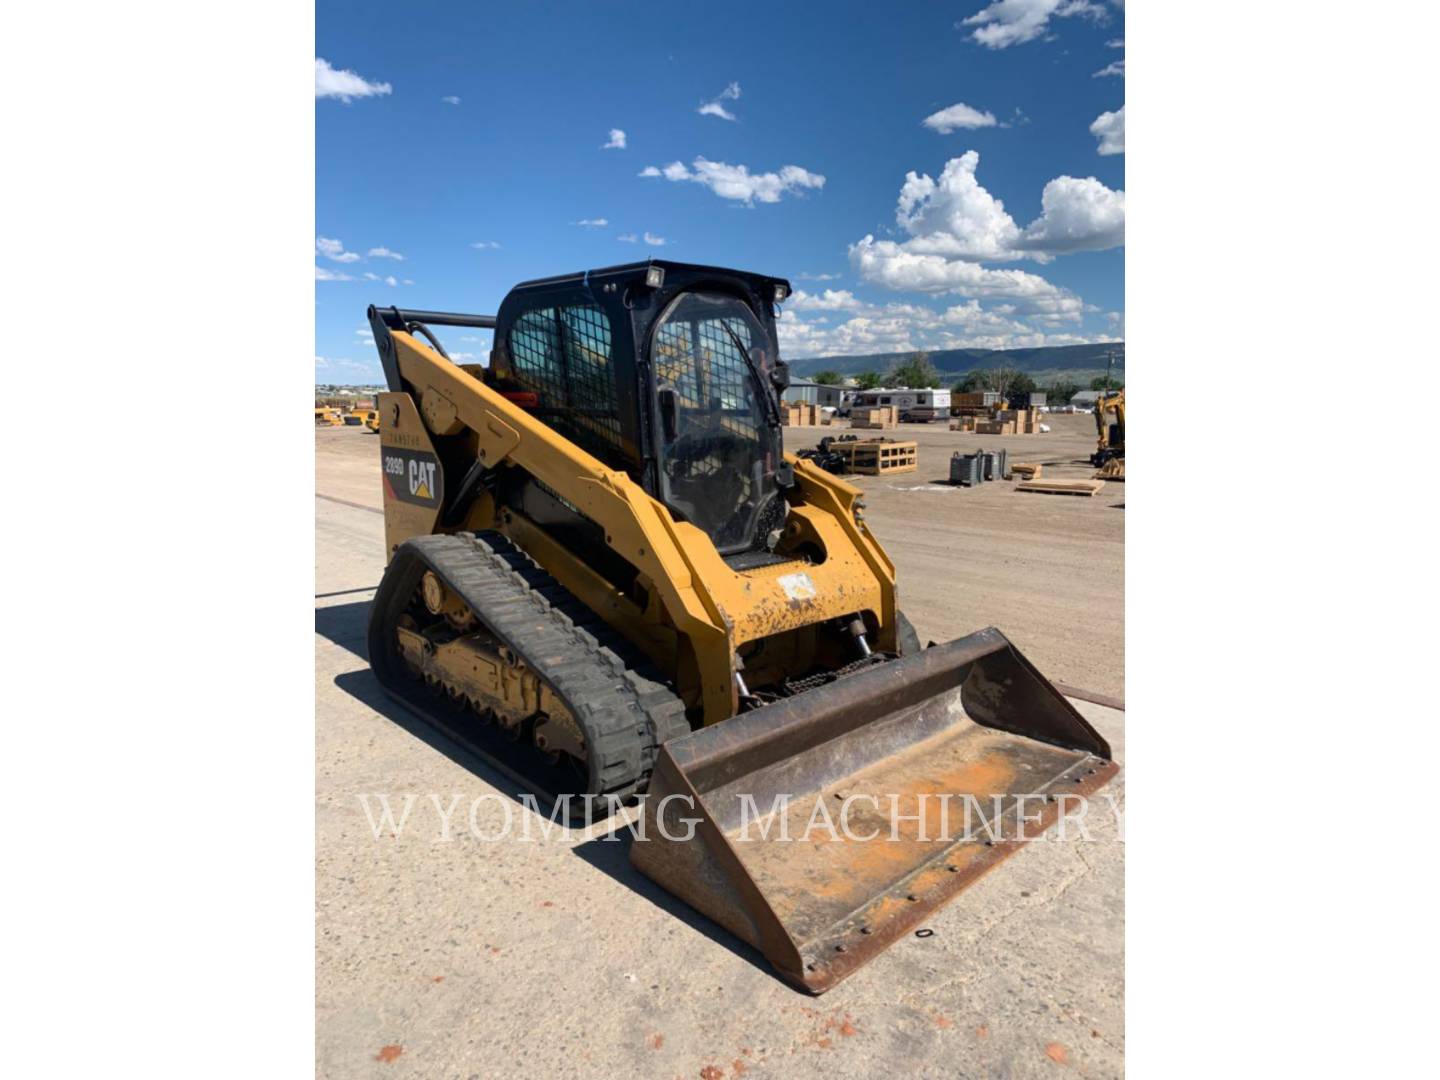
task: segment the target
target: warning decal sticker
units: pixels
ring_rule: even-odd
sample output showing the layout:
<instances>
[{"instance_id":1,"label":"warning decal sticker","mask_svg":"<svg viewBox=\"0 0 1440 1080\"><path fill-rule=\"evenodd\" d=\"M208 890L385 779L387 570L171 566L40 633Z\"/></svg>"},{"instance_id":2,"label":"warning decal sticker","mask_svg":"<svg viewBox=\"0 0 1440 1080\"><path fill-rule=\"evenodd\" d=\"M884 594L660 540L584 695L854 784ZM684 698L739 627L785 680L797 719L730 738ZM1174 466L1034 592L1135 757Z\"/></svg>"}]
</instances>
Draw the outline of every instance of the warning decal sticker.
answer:
<instances>
[{"instance_id":1,"label":"warning decal sticker","mask_svg":"<svg viewBox=\"0 0 1440 1080\"><path fill-rule=\"evenodd\" d=\"M814 600L818 594L813 582L806 573L800 572L781 576L777 579L788 599L795 601Z\"/></svg>"}]
</instances>

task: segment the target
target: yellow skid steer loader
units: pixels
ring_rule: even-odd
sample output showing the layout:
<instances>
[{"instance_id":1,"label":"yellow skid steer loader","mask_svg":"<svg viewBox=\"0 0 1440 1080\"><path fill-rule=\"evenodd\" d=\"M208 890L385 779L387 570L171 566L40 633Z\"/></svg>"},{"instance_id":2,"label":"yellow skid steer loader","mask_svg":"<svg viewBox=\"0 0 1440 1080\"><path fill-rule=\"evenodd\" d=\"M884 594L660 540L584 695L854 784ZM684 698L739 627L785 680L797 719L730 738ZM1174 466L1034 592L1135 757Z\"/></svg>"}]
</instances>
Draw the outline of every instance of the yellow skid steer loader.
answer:
<instances>
[{"instance_id":1,"label":"yellow skid steer loader","mask_svg":"<svg viewBox=\"0 0 1440 1080\"><path fill-rule=\"evenodd\" d=\"M371 307L369 318L389 389L378 400L388 567L375 597L368 635L369 662L386 691L535 791L566 797L645 798L632 863L716 922L761 949L787 981L822 992L908 931L978 875L1054 822L1066 796L1092 793L1117 771L1105 741L996 629L923 650L899 605L893 566L866 525L860 490L783 450L780 395L789 380L776 343L776 312L790 292L785 280L737 271L656 260L523 283L508 293L495 317ZM451 362L433 327L490 328L495 337L488 367Z\"/></svg>"}]
</instances>

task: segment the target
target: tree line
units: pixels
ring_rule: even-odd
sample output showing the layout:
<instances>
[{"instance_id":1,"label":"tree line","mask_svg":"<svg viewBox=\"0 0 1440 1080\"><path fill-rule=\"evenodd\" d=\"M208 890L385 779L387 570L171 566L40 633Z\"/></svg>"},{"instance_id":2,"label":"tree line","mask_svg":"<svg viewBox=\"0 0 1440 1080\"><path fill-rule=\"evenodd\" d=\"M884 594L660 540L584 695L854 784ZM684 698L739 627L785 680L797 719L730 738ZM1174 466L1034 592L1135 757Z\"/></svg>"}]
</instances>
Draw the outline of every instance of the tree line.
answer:
<instances>
[{"instance_id":1,"label":"tree line","mask_svg":"<svg viewBox=\"0 0 1440 1080\"><path fill-rule=\"evenodd\" d=\"M1044 391L1049 404L1066 404L1082 388L1070 379L1059 378L1044 386L1037 384L1033 378L1013 367L999 366L993 368L973 370L954 383L952 390L961 393L992 391L1007 399L1012 395ZM870 390L882 387L938 388L942 383L942 377L925 352L915 352L883 373L875 371L861 372L854 377L857 389ZM1089 389L1095 391L1124 388L1123 374L1109 377L1099 376L1090 381ZM823 385L842 385L845 379L838 371L826 370L813 375L812 382Z\"/></svg>"}]
</instances>

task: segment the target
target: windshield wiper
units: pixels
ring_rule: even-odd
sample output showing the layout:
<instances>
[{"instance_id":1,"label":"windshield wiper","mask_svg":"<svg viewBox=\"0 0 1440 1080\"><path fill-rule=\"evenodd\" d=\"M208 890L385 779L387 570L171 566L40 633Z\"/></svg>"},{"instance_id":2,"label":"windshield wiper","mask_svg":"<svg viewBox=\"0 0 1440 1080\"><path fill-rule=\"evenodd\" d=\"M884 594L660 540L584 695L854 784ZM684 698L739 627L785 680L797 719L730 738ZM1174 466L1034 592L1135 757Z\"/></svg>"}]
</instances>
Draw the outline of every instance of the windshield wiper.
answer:
<instances>
[{"instance_id":1,"label":"windshield wiper","mask_svg":"<svg viewBox=\"0 0 1440 1080\"><path fill-rule=\"evenodd\" d=\"M779 425L780 419L778 402L775 398L773 389L741 342L738 336L723 318L717 320L727 334L742 357L759 387L766 404L768 419Z\"/></svg>"}]
</instances>

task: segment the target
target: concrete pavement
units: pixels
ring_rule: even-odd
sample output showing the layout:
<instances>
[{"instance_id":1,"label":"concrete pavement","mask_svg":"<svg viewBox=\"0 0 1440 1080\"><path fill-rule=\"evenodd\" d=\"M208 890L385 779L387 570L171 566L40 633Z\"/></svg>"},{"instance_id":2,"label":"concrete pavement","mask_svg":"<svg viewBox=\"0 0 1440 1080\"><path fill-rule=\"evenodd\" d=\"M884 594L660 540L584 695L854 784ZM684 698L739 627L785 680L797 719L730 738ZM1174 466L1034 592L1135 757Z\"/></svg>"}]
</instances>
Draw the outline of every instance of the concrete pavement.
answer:
<instances>
[{"instance_id":1,"label":"concrete pavement","mask_svg":"<svg viewBox=\"0 0 1440 1080\"><path fill-rule=\"evenodd\" d=\"M826 995L813 999L781 983L758 955L629 868L625 843L558 835L486 843L472 835L467 817L486 835L527 815L498 774L385 699L362 658L369 597L383 569L382 517L348 489L339 500L316 499L317 881L317 1071L322 1077L486 1077L511 1076L798 1077L1120 1075L1123 1070L1123 844L1113 815L1091 816L1093 842L1031 843L930 919L933 937L905 939ZM1077 701L1078 705L1124 759L1123 713ZM399 833L371 827L383 793L398 818L411 795L411 813ZM454 805L451 839L444 839L440 813ZM1123 773L1106 791L1123 803Z\"/></svg>"}]
</instances>

